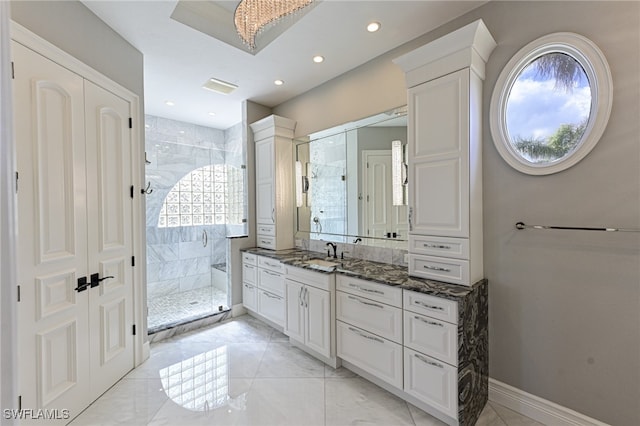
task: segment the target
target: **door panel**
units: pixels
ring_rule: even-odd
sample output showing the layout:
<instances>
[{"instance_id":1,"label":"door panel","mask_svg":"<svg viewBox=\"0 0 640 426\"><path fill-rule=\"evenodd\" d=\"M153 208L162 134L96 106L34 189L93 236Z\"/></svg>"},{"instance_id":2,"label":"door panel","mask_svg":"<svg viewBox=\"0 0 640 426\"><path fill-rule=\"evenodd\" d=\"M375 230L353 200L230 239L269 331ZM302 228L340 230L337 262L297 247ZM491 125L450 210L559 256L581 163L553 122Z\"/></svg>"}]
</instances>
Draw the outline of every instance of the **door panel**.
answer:
<instances>
[{"instance_id":1,"label":"door panel","mask_svg":"<svg viewBox=\"0 0 640 426\"><path fill-rule=\"evenodd\" d=\"M77 415L91 401L88 389L89 365L88 291L76 292L78 278L87 276L86 194L84 129L83 79L77 75L14 42L12 48L15 66L14 95L15 135L17 142L17 167L19 174L18 209L18 280L21 290L21 301L18 305L19 390L24 408L69 409L71 416Z\"/></svg>"},{"instance_id":2,"label":"door panel","mask_svg":"<svg viewBox=\"0 0 640 426\"><path fill-rule=\"evenodd\" d=\"M96 356L91 356L92 394L98 396L133 368L133 280L130 260L133 253L132 238L132 200L130 195L131 143L129 124L130 106L128 102L90 82L85 81L85 106L87 153L87 195L89 264L102 280L97 288L90 288L90 337L99 341L91 341L91 348L100 351Z\"/></svg>"}]
</instances>

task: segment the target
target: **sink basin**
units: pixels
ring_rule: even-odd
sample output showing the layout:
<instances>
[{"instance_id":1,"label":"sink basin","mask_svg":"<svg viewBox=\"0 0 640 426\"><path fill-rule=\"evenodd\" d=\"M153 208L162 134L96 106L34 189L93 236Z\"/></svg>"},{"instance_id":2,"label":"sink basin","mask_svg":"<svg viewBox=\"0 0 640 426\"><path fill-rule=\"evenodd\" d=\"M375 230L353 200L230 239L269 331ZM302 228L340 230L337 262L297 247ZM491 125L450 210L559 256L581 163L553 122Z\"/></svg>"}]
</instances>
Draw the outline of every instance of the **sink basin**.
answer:
<instances>
[{"instance_id":1,"label":"sink basin","mask_svg":"<svg viewBox=\"0 0 640 426\"><path fill-rule=\"evenodd\" d=\"M311 268L327 272L333 272L337 266L341 264L321 259L310 259L303 262Z\"/></svg>"},{"instance_id":2,"label":"sink basin","mask_svg":"<svg viewBox=\"0 0 640 426\"><path fill-rule=\"evenodd\" d=\"M339 263L328 261L321 259L310 259L303 262L309 265L316 265L326 267L334 267L339 265Z\"/></svg>"}]
</instances>

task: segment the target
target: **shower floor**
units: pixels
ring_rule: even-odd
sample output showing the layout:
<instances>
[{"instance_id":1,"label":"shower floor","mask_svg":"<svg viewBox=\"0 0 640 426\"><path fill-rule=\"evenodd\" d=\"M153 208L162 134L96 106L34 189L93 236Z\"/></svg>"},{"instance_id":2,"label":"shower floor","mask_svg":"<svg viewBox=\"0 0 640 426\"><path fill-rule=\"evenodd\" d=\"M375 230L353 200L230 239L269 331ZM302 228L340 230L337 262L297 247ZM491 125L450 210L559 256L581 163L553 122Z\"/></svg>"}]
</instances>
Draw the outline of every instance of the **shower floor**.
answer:
<instances>
[{"instance_id":1,"label":"shower floor","mask_svg":"<svg viewBox=\"0 0 640 426\"><path fill-rule=\"evenodd\" d=\"M227 293L212 287L204 287L198 289L190 290L161 297L157 297L148 300L148 332L153 333L165 329L219 312L219 306L223 306L223 310L228 310Z\"/></svg>"}]
</instances>

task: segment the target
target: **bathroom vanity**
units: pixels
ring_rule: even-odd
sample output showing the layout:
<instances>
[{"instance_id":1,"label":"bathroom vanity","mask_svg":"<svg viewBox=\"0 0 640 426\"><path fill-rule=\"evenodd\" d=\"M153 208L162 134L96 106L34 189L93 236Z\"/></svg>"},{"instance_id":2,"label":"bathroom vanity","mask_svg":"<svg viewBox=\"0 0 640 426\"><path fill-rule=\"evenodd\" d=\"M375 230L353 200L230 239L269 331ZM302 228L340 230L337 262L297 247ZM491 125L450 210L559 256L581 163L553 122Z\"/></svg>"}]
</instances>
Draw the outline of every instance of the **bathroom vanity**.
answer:
<instances>
[{"instance_id":1,"label":"bathroom vanity","mask_svg":"<svg viewBox=\"0 0 640 426\"><path fill-rule=\"evenodd\" d=\"M267 320L288 335L292 343L334 368L341 365L451 425L473 425L488 399L488 287L486 279L469 286L462 286L409 276L405 267L359 259L325 259L321 253L292 249L275 251L255 248L243 251L243 278L244 306L253 315ZM270 265L279 265L279 281L275 287L272 282L274 269L265 269Z\"/></svg>"}]
</instances>

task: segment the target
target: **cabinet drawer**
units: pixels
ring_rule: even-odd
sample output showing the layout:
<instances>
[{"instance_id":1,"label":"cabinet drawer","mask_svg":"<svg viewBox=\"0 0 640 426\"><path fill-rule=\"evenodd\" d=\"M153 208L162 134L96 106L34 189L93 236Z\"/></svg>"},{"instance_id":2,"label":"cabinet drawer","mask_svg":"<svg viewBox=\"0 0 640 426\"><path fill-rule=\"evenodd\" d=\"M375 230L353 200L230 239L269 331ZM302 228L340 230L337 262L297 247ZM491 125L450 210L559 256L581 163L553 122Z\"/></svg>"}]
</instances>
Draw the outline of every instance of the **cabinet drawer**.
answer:
<instances>
[{"instance_id":1,"label":"cabinet drawer","mask_svg":"<svg viewBox=\"0 0 640 426\"><path fill-rule=\"evenodd\" d=\"M404 290L403 301L403 305L405 310L426 315L438 319L454 324L458 324L458 307L457 302L421 293L408 290Z\"/></svg>"},{"instance_id":2,"label":"cabinet drawer","mask_svg":"<svg viewBox=\"0 0 640 426\"><path fill-rule=\"evenodd\" d=\"M274 236L276 235L276 231L275 225L271 225L259 224L257 226L257 234L259 237L262 236Z\"/></svg>"},{"instance_id":3,"label":"cabinet drawer","mask_svg":"<svg viewBox=\"0 0 640 426\"><path fill-rule=\"evenodd\" d=\"M399 308L402 307L402 290L388 285L373 282L359 279L343 275L337 275L336 280L336 289L353 294L354 295L361 296Z\"/></svg>"},{"instance_id":4,"label":"cabinet drawer","mask_svg":"<svg viewBox=\"0 0 640 426\"><path fill-rule=\"evenodd\" d=\"M337 311L336 312L337 319L358 327L375 334L398 343L402 344L402 310L382 303L339 291L336 294Z\"/></svg>"},{"instance_id":5,"label":"cabinet drawer","mask_svg":"<svg viewBox=\"0 0 640 426\"><path fill-rule=\"evenodd\" d=\"M276 244L276 242L275 237L264 236L262 235L258 235L257 238L257 244L256 242L257 247L275 250Z\"/></svg>"},{"instance_id":6,"label":"cabinet drawer","mask_svg":"<svg viewBox=\"0 0 640 426\"><path fill-rule=\"evenodd\" d=\"M258 256L258 267L268 269L275 272L284 272L284 266L280 261L266 257L264 257L260 256L259 258Z\"/></svg>"},{"instance_id":7,"label":"cabinet drawer","mask_svg":"<svg viewBox=\"0 0 640 426\"><path fill-rule=\"evenodd\" d=\"M253 311L257 311L257 288L253 285L247 283L243 283L243 293L242 291L243 299L243 306L248 309Z\"/></svg>"},{"instance_id":8,"label":"cabinet drawer","mask_svg":"<svg viewBox=\"0 0 640 426\"><path fill-rule=\"evenodd\" d=\"M402 346L337 320L336 324L337 344L337 355L341 358L396 387L402 390L403 382Z\"/></svg>"},{"instance_id":9,"label":"cabinet drawer","mask_svg":"<svg viewBox=\"0 0 640 426\"><path fill-rule=\"evenodd\" d=\"M409 275L451 283L470 286L471 284L469 281L469 261L465 260L440 257L420 255L409 254Z\"/></svg>"},{"instance_id":10,"label":"cabinet drawer","mask_svg":"<svg viewBox=\"0 0 640 426\"><path fill-rule=\"evenodd\" d=\"M268 292L274 293L280 296L284 296L284 279L282 274L277 272L272 271L267 269L259 268L258 271L258 280L257 284L259 289L270 291Z\"/></svg>"},{"instance_id":11,"label":"cabinet drawer","mask_svg":"<svg viewBox=\"0 0 640 426\"><path fill-rule=\"evenodd\" d=\"M456 419L458 415L457 410L457 368L417 352L405 347L404 350L404 391L431 406Z\"/></svg>"},{"instance_id":12,"label":"cabinet drawer","mask_svg":"<svg viewBox=\"0 0 640 426\"><path fill-rule=\"evenodd\" d=\"M405 346L433 357L457 367L457 325L407 311L404 311L404 339L403 341Z\"/></svg>"},{"instance_id":13,"label":"cabinet drawer","mask_svg":"<svg viewBox=\"0 0 640 426\"><path fill-rule=\"evenodd\" d=\"M257 263L257 257L255 254L247 253L243 253L242 255L242 259L243 263L247 264L256 265Z\"/></svg>"},{"instance_id":14,"label":"cabinet drawer","mask_svg":"<svg viewBox=\"0 0 640 426\"><path fill-rule=\"evenodd\" d=\"M409 252L411 253L435 256L468 260L469 258L469 240L461 238L454 238L416 235L409 235Z\"/></svg>"},{"instance_id":15,"label":"cabinet drawer","mask_svg":"<svg viewBox=\"0 0 640 426\"><path fill-rule=\"evenodd\" d=\"M285 298L263 290L258 289L258 307L257 312L276 324L280 326L284 326L285 312Z\"/></svg>"},{"instance_id":16,"label":"cabinet drawer","mask_svg":"<svg viewBox=\"0 0 640 426\"><path fill-rule=\"evenodd\" d=\"M250 264L244 263L243 261L243 274L242 276L243 282L254 284L256 284L257 274L257 266Z\"/></svg>"}]
</instances>

